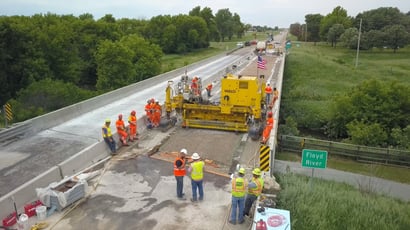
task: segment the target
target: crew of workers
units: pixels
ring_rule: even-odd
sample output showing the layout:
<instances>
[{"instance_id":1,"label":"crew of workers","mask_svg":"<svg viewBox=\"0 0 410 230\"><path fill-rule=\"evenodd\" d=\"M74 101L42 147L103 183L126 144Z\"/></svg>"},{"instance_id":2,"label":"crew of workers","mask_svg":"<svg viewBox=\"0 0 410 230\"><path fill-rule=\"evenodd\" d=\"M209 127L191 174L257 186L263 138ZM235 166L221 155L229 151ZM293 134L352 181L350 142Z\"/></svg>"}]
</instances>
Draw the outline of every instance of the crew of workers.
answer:
<instances>
[{"instance_id":1,"label":"crew of workers","mask_svg":"<svg viewBox=\"0 0 410 230\"><path fill-rule=\"evenodd\" d=\"M133 142L137 140L138 140L137 123L136 111L134 110L133 109L128 117L128 128L125 124L122 114L119 114L115 124L119 138L120 143L124 146L129 146L128 141ZM116 154L117 149L116 145L117 146L116 142L113 137L110 125L111 125L111 121L110 119L106 119L104 124L102 128L102 136L104 140L107 144L112 154Z\"/></svg>"},{"instance_id":2,"label":"crew of workers","mask_svg":"<svg viewBox=\"0 0 410 230\"><path fill-rule=\"evenodd\" d=\"M231 213L229 223L236 225L236 223L240 224L244 223L244 218L245 216L249 217L250 210L253 204L262 192L264 184L264 180L261 176L262 172L259 168L255 168L252 172L252 179L248 182L244 179L245 173L245 168L240 168L237 176L232 178L232 202Z\"/></svg>"},{"instance_id":3,"label":"crew of workers","mask_svg":"<svg viewBox=\"0 0 410 230\"><path fill-rule=\"evenodd\" d=\"M152 128L158 127L161 119L162 113L162 108L160 104L159 105L159 101L153 98L149 100L148 100L146 106L145 104L145 109L147 121L147 128L151 129Z\"/></svg>"},{"instance_id":4,"label":"crew of workers","mask_svg":"<svg viewBox=\"0 0 410 230\"><path fill-rule=\"evenodd\" d=\"M191 180L192 196L191 201L193 202L202 201L204 198L203 182L204 174L205 162L201 160L201 156L197 153L193 153L191 157L187 156L187 149L181 149L177 157L174 162L174 175L176 179L177 185L176 192L177 190L177 198L182 200L186 200L185 195L183 192L183 179L187 171L190 175ZM188 165L188 169L185 168L188 162L188 158L192 159Z\"/></svg>"},{"instance_id":5,"label":"crew of workers","mask_svg":"<svg viewBox=\"0 0 410 230\"><path fill-rule=\"evenodd\" d=\"M273 107L279 96L279 93L276 87L275 86L272 91L272 87L270 85L270 83L267 83L265 88L265 92L266 98L265 96L266 101L265 102L266 104L270 109L273 108Z\"/></svg>"},{"instance_id":6,"label":"crew of workers","mask_svg":"<svg viewBox=\"0 0 410 230\"><path fill-rule=\"evenodd\" d=\"M244 178L246 173L244 168L240 168L236 176L232 176L231 187L232 188L231 193L231 211L229 221L232 224L243 224L245 216L249 216L250 210L253 204L262 192L264 184L263 178L261 177L262 173L259 168L255 168L252 172L252 178L248 183ZM176 179L176 194L178 199L182 200L186 200L183 190L183 183L184 177L189 173L191 179L192 195L191 202L203 201L204 197L203 183L205 162L201 160L201 158L198 153L194 153L189 158L187 149L184 148L179 151L178 155L174 161L173 167L174 175Z\"/></svg>"}]
</instances>

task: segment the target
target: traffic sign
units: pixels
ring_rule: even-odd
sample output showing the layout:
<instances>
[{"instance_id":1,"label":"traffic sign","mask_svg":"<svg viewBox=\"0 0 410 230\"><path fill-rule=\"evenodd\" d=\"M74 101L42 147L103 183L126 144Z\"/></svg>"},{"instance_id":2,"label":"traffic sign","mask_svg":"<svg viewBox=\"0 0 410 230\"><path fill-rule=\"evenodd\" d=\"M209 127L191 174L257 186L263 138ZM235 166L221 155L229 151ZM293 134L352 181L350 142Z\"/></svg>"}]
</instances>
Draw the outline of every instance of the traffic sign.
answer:
<instances>
[{"instance_id":1,"label":"traffic sign","mask_svg":"<svg viewBox=\"0 0 410 230\"><path fill-rule=\"evenodd\" d=\"M315 168L325 169L327 164L327 159L328 151L316 150L303 149L302 152L302 167Z\"/></svg>"}]
</instances>

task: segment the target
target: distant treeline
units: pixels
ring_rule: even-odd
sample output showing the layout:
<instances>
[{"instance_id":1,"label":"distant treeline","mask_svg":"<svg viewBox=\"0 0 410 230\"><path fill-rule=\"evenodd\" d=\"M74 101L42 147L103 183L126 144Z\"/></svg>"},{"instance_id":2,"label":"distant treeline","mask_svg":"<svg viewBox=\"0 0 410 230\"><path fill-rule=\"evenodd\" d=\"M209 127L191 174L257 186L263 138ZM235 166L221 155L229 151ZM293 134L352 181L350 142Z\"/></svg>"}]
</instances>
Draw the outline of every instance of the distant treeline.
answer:
<instances>
[{"instance_id":1,"label":"distant treeline","mask_svg":"<svg viewBox=\"0 0 410 230\"><path fill-rule=\"evenodd\" d=\"M227 9L221 9L214 15L211 9L207 7L202 9L198 6L192 9L188 15L162 15L154 17L149 20L129 19L115 19L112 15L108 14L96 21L91 14L84 14L77 17L72 15L40 14L29 16L0 16L0 90L0 105L7 103L12 104L14 115L13 122L21 121L74 103L91 97L156 75L161 72L161 57L165 54L175 53L179 54L209 47L210 41L219 41L230 40L233 36L240 37L252 26L241 23L239 14L233 14Z\"/></svg>"},{"instance_id":2,"label":"distant treeline","mask_svg":"<svg viewBox=\"0 0 410 230\"><path fill-rule=\"evenodd\" d=\"M390 48L395 51L401 47L408 45L410 42L410 11L406 14L402 13L398 8L388 7L384 7L359 13L356 17L349 17L346 10L339 6L326 16L319 14L311 14L305 15L305 24L296 23L290 25L290 33L296 36L301 41L318 42L323 41L328 42L333 46L339 43L348 48L356 49L358 44L359 31L361 28L360 41L360 49L369 49L374 47L383 48Z\"/></svg>"}]
</instances>

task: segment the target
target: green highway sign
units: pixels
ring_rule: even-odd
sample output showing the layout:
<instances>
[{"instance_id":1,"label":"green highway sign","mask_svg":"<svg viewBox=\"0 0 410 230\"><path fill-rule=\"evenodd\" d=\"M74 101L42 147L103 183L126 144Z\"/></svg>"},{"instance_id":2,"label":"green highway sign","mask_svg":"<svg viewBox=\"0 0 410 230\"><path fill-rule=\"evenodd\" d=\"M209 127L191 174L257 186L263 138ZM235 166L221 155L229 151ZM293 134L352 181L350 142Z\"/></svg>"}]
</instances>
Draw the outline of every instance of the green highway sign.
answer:
<instances>
[{"instance_id":1,"label":"green highway sign","mask_svg":"<svg viewBox=\"0 0 410 230\"><path fill-rule=\"evenodd\" d=\"M327 159L328 151L316 150L303 149L302 152L302 167L315 168L326 169Z\"/></svg>"}]
</instances>

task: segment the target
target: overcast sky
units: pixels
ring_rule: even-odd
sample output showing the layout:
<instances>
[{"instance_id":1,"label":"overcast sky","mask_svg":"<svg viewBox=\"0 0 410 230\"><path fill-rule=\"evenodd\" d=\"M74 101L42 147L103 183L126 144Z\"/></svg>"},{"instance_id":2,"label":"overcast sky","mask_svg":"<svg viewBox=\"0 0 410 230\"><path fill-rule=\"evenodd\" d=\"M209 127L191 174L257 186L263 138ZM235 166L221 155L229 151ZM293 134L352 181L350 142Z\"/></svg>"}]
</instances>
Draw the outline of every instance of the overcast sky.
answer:
<instances>
[{"instance_id":1,"label":"overcast sky","mask_svg":"<svg viewBox=\"0 0 410 230\"><path fill-rule=\"evenodd\" d=\"M410 0L0 0L0 15L22 15L29 16L40 13L70 14L77 16L85 13L89 13L93 15L94 19L98 19L107 14L111 14L116 18L125 18L148 19L154 16L163 15L167 15L188 14L190 10L197 6L211 8L214 16L219 9L229 9L231 13L236 13L240 16L243 23L247 23L255 25L275 27L276 26L288 28L290 24L298 22L304 24L304 15L319 13L323 15L330 13L336 6L340 6L347 10L348 15L355 17L358 13L382 7L395 7L399 8L401 12L406 13L410 11Z\"/></svg>"}]
</instances>

